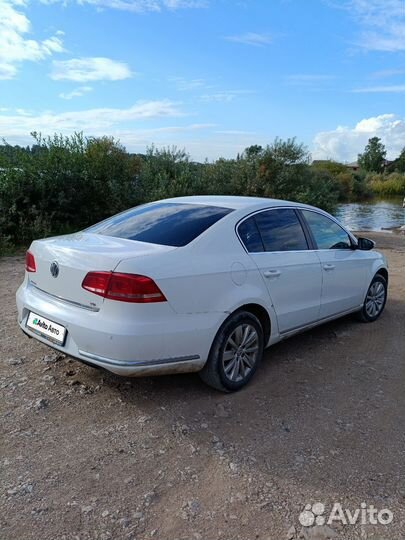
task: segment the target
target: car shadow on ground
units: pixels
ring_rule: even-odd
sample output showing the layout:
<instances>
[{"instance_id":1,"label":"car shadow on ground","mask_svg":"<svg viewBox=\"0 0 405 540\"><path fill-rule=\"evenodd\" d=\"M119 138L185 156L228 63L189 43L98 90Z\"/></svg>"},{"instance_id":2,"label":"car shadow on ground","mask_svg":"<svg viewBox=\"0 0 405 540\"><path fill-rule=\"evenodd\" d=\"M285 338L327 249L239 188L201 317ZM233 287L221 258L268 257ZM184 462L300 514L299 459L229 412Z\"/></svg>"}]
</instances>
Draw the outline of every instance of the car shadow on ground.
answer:
<instances>
[{"instance_id":1,"label":"car shadow on ground","mask_svg":"<svg viewBox=\"0 0 405 540\"><path fill-rule=\"evenodd\" d=\"M254 377L247 387L236 394L244 394L249 386L266 384L265 380L274 366L289 362L290 355L304 356L309 366L317 356L317 348L322 347L325 341L348 337L356 326L364 326L352 316L348 316L341 319L323 325L313 329L296 335L284 341L278 343L266 349L263 360ZM124 385L128 390L132 389L135 393L135 399L137 393L147 391L158 394L163 391L167 400L172 393L174 399L178 399L180 391L183 399L188 395L203 397L208 396L218 399L231 395L216 391L203 383L197 373L168 375L149 377L121 377L102 370L106 383L119 389Z\"/></svg>"}]
</instances>

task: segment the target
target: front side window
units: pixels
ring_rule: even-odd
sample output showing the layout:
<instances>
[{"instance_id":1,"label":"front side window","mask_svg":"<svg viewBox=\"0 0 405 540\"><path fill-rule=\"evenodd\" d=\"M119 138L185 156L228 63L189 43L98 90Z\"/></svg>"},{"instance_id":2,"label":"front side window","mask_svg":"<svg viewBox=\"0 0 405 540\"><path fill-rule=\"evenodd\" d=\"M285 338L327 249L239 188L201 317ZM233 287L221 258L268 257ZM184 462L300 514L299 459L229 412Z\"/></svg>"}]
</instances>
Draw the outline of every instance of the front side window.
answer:
<instances>
[{"instance_id":1,"label":"front side window","mask_svg":"<svg viewBox=\"0 0 405 540\"><path fill-rule=\"evenodd\" d=\"M153 203L133 208L86 229L86 232L156 244L178 247L185 246L226 215L233 211L232 209L214 206L180 203Z\"/></svg>"},{"instance_id":2,"label":"front side window","mask_svg":"<svg viewBox=\"0 0 405 540\"><path fill-rule=\"evenodd\" d=\"M308 250L306 238L297 215L293 209L274 209L258 213L244 221L239 227L238 231L243 242L249 252L267 251L265 252L285 251Z\"/></svg>"},{"instance_id":3,"label":"front side window","mask_svg":"<svg viewBox=\"0 0 405 540\"><path fill-rule=\"evenodd\" d=\"M351 243L349 235L336 223L328 217L312 211L302 210L302 212L312 232L314 238L317 245L318 249L351 249Z\"/></svg>"}]
</instances>

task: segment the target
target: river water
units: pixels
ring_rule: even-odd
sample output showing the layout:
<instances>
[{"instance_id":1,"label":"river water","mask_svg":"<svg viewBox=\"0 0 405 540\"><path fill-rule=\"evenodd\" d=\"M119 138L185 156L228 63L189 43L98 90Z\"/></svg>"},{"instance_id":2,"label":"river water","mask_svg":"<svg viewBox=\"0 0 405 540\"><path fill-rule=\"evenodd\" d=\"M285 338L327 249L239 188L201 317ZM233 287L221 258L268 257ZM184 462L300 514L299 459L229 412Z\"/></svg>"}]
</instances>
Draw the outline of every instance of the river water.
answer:
<instances>
[{"instance_id":1,"label":"river water","mask_svg":"<svg viewBox=\"0 0 405 540\"><path fill-rule=\"evenodd\" d=\"M380 231L385 230L391 230L405 225L405 208L403 208L403 198L378 199L373 199L365 202L340 204L334 215L348 228L355 231L362 230Z\"/></svg>"}]
</instances>

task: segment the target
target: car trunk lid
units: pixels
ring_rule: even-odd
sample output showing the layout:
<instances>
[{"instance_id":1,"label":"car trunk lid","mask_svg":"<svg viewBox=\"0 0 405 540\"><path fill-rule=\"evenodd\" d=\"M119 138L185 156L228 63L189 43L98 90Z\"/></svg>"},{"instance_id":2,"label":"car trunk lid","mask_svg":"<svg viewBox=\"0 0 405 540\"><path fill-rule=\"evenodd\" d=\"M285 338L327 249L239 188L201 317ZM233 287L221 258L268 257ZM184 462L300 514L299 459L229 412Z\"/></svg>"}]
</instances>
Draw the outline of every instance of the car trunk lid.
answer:
<instances>
[{"instance_id":1,"label":"car trunk lid","mask_svg":"<svg viewBox=\"0 0 405 540\"><path fill-rule=\"evenodd\" d=\"M29 250L35 258L36 272L28 272L28 280L40 290L64 300L86 306L101 307L104 299L87 291L82 288L82 282L88 272L95 271L113 271L122 260L143 257L171 251L174 247L147 243L90 233L76 233L76 234L61 236L33 242Z\"/></svg>"}]
</instances>

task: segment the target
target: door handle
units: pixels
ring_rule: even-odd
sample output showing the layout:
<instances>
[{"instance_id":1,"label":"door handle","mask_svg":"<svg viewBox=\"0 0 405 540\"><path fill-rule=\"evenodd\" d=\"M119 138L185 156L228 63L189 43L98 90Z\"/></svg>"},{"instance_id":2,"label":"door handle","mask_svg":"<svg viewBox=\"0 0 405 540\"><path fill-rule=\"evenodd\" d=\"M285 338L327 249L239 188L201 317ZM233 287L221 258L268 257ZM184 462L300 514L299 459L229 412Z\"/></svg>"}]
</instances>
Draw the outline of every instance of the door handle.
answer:
<instances>
[{"instance_id":1,"label":"door handle","mask_svg":"<svg viewBox=\"0 0 405 540\"><path fill-rule=\"evenodd\" d=\"M263 275L267 278L271 278L280 276L281 272L278 270L267 270L263 272Z\"/></svg>"},{"instance_id":2,"label":"door handle","mask_svg":"<svg viewBox=\"0 0 405 540\"><path fill-rule=\"evenodd\" d=\"M323 268L324 268L325 271L329 271L335 269L335 265L331 264L324 264Z\"/></svg>"}]
</instances>

